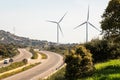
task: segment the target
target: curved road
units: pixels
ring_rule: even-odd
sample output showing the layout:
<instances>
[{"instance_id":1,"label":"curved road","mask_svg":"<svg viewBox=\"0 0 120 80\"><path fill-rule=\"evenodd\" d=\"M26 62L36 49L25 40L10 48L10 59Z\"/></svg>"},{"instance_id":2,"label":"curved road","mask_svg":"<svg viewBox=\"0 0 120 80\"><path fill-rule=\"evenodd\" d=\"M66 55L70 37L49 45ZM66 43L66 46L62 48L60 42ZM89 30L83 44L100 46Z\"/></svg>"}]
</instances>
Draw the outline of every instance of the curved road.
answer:
<instances>
[{"instance_id":1,"label":"curved road","mask_svg":"<svg viewBox=\"0 0 120 80\"><path fill-rule=\"evenodd\" d=\"M18 56L14 57L14 61L17 62L22 60L26 58L26 59L30 59L32 57L32 53L31 53L25 49L18 49L21 54Z\"/></svg>"},{"instance_id":2,"label":"curved road","mask_svg":"<svg viewBox=\"0 0 120 80\"><path fill-rule=\"evenodd\" d=\"M14 62L18 62L23 60L24 58L28 59L32 57L32 53L31 53L25 49L18 49L20 53L20 54L16 56L13 58ZM3 64L4 60L0 62L0 67L2 67L10 65L10 63L8 64Z\"/></svg>"},{"instance_id":3,"label":"curved road","mask_svg":"<svg viewBox=\"0 0 120 80\"><path fill-rule=\"evenodd\" d=\"M49 57L45 60L43 61L42 62L42 63L37 66L34 67L30 69L25 71L12 76L4 79L2 80L35 80L42 79L48 76L49 75L63 64L63 57L58 54L52 52L44 51L40 51L44 53Z\"/></svg>"}]
</instances>

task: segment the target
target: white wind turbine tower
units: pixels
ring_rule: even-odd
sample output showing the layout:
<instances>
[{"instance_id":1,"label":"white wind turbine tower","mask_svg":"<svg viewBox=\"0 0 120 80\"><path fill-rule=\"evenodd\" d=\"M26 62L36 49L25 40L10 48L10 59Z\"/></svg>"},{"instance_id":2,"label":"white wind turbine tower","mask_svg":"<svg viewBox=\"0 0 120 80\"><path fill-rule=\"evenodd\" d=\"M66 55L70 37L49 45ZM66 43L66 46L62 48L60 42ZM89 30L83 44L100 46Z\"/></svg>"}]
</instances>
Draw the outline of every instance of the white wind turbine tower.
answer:
<instances>
[{"instance_id":1,"label":"white wind turbine tower","mask_svg":"<svg viewBox=\"0 0 120 80\"><path fill-rule=\"evenodd\" d=\"M15 36L15 30L16 30L14 26L13 28L13 33Z\"/></svg>"},{"instance_id":2,"label":"white wind turbine tower","mask_svg":"<svg viewBox=\"0 0 120 80\"><path fill-rule=\"evenodd\" d=\"M88 42L88 23L90 25L97 30L101 32L99 29L89 22L89 5L88 7L88 11L87 16L87 20L81 24L74 28L75 29L85 24L86 24L86 42Z\"/></svg>"},{"instance_id":3,"label":"white wind turbine tower","mask_svg":"<svg viewBox=\"0 0 120 80\"><path fill-rule=\"evenodd\" d=\"M62 28L61 30L60 23L63 19L67 13L65 13L63 17L57 22L58 21L52 21L48 20L48 22L54 23L57 24L57 44L59 44L59 29L61 32L63 36Z\"/></svg>"}]
</instances>

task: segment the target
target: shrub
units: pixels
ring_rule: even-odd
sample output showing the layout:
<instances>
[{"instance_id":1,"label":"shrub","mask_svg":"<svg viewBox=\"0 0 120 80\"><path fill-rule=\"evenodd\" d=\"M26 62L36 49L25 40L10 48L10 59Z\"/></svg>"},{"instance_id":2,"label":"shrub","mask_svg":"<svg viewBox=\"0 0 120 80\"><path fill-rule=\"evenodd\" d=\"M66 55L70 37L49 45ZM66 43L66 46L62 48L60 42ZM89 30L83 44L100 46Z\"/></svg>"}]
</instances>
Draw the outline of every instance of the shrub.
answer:
<instances>
[{"instance_id":1,"label":"shrub","mask_svg":"<svg viewBox=\"0 0 120 80\"><path fill-rule=\"evenodd\" d=\"M14 57L12 56L18 55L16 54L20 52L18 51L16 46L12 44L1 44L0 42L0 54L1 58Z\"/></svg>"},{"instance_id":2,"label":"shrub","mask_svg":"<svg viewBox=\"0 0 120 80\"><path fill-rule=\"evenodd\" d=\"M76 79L90 75L91 75L94 70L92 59L92 57L91 53L87 50L86 49L86 48L82 46L79 46L75 47L75 49L70 51L69 55L66 55L66 57L65 61L67 65L66 68L65 78L68 80L76 80Z\"/></svg>"},{"instance_id":3,"label":"shrub","mask_svg":"<svg viewBox=\"0 0 120 80\"><path fill-rule=\"evenodd\" d=\"M26 64L28 63L28 60L27 59L23 59L23 63Z\"/></svg>"},{"instance_id":4,"label":"shrub","mask_svg":"<svg viewBox=\"0 0 120 80\"><path fill-rule=\"evenodd\" d=\"M88 49L89 49L93 56L93 61L96 62L100 62L105 61L110 59L114 59L120 57L120 45L116 43L106 40L99 40L95 39L97 40L93 40L90 42L83 45Z\"/></svg>"}]
</instances>

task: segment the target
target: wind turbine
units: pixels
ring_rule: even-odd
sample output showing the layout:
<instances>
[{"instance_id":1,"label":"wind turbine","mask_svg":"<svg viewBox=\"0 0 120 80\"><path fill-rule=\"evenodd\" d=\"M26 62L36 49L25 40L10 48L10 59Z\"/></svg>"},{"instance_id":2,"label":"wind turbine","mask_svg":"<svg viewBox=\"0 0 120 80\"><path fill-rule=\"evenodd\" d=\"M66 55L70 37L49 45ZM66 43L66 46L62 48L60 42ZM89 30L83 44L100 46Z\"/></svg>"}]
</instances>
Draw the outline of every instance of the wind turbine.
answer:
<instances>
[{"instance_id":1,"label":"wind turbine","mask_svg":"<svg viewBox=\"0 0 120 80\"><path fill-rule=\"evenodd\" d=\"M63 32L60 26L60 23L63 19L67 13L65 13L63 17L57 22L58 21L54 21L46 20L49 22L57 24L57 44L59 44L59 29L61 32L63 36Z\"/></svg>"},{"instance_id":2,"label":"wind turbine","mask_svg":"<svg viewBox=\"0 0 120 80\"><path fill-rule=\"evenodd\" d=\"M15 30L16 30L14 26L13 28L13 33L15 36Z\"/></svg>"},{"instance_id":3,"label":"wind turbine","mask_svg":"<svg viewBox=\"0 0 120 80\"><path fill-rule=\"evenodd\" d=\"M99 29L89 22L89 5L88 7L88 11L87 16L87 20L81 24L74 28L75 29L85 24L86 24L86 42L88 42L88 23L90 25L97 30L101 32Z\"/></svg>"}]
</instances>

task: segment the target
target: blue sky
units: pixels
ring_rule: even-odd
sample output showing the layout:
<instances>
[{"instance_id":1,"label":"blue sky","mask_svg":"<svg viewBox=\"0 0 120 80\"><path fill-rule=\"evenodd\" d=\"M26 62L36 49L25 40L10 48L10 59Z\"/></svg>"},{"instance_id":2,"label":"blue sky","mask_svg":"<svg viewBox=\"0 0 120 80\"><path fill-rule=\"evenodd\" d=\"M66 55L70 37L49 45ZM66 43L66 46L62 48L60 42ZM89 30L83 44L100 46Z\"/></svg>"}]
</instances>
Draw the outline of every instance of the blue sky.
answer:
<instances>
[{"instance_id":1,"label":"blue sky","mask_svg":"<svg viewBox=\"0 0 120 80\"><path fill-rule=\"evenodd\" d=\"M28 37L34 39L45 40L49 41L56 42L56 25L51 23L46 22L46 20L50 20L59 21L59 19L66 13L64 12L68 12L64 19L63 20L60 24L64 34L64 36L60 35L60 42L63 43L78 43L85 42L85 25L75 30L72 29L77 26L86 20L87 12L87 8L89 4L90 6L90 20L88 20L98 28L100 29L100 26L101 16L103 13L108 4L109 0L0 0L0 29L13 33L13 27L15 27L15 34L21 36ZM89 27L89 40L93 39L98 37L100 33L94 29L90 26Z\"/></svg>"}]
</instances>

